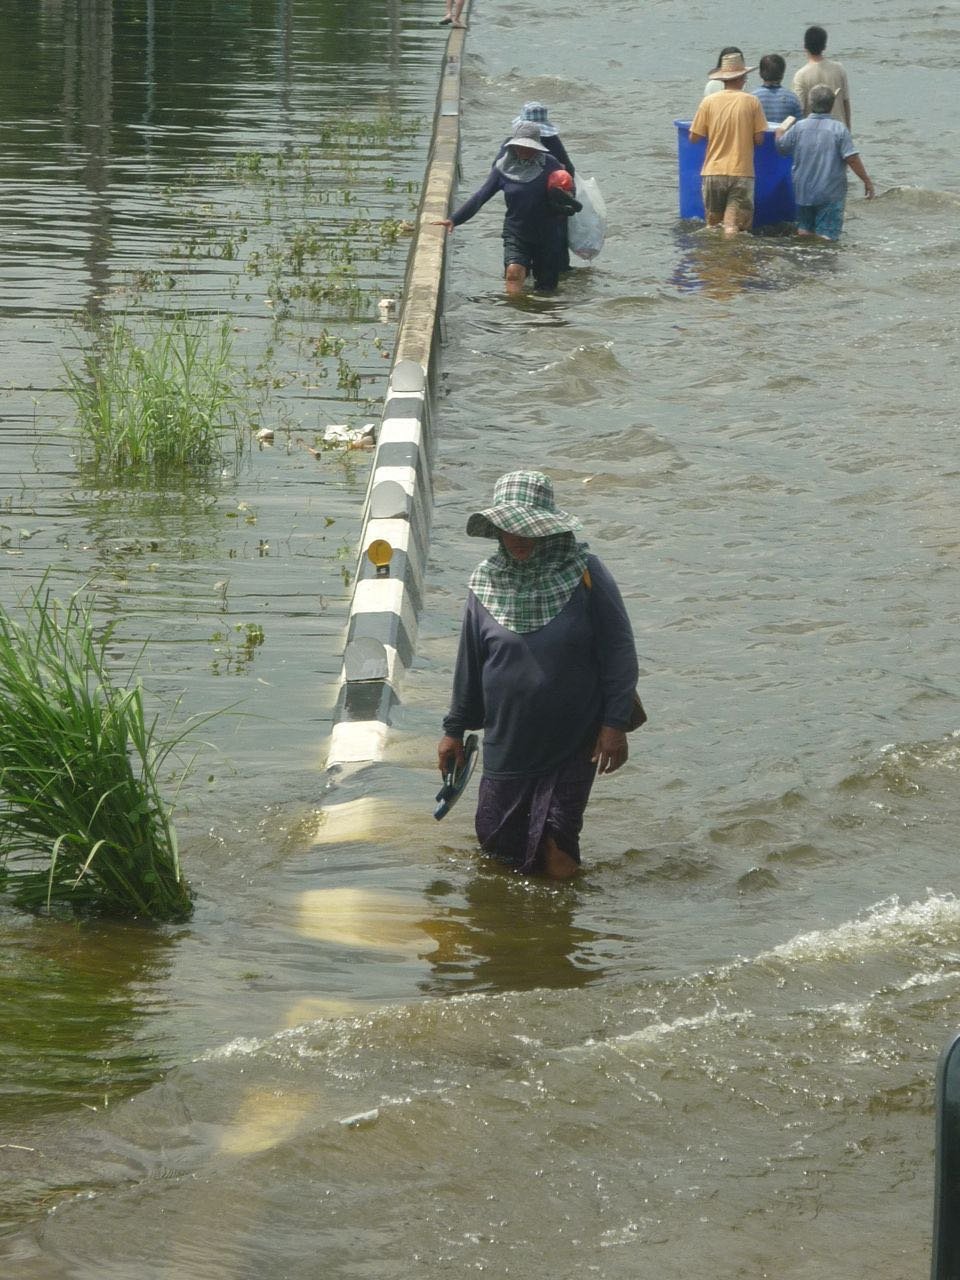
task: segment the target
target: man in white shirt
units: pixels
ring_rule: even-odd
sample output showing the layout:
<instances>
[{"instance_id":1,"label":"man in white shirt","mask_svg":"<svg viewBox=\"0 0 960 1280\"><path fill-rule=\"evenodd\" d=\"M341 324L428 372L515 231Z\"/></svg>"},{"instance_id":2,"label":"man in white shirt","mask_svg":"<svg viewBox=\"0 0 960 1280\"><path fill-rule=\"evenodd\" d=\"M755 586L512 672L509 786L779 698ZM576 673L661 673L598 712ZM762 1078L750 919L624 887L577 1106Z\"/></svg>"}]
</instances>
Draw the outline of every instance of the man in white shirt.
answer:
<instances>
[{"instance_id":1,"label":"man in white shirt","mask_svg":"<svg viewBox=\"0 0 960 1280\"><path fill-rule=\"evenodd\" d=\"M800 100L805 114L809 113L809 94L814 87L820 84L828 85L836 93L831 115L852 129L850 96L846 72L840 64L824 57L828 33L820 26L810 26L804 34L804 46L807 56L807 63L794 76L792 87Z\"/></svg>"}]
</instances>

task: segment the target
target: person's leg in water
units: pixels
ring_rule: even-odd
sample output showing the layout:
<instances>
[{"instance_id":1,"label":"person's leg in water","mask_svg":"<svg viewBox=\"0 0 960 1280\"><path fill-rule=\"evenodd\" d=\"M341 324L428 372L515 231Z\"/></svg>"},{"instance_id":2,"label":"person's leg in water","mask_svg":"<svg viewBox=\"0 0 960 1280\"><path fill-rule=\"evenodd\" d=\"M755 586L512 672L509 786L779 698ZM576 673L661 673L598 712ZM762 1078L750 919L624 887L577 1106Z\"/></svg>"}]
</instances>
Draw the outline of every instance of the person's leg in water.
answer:
<instances>
[{"instance_id":1,"label":"person's leg in water","mask_svg":"<svg viewBox=\"0 0 960 1280\"><path fill-rule=\"evenodd\" d=\"M503 779L481 778L475 822L476 833L482 849L525 874L567 879L576 874L580 863L580 834L596 768L595 763L585 747L554 773L529 779Z\"/></svg>"},{"instance_id":2,"label":"person's leg in water","mask_svg":"<svg viewBox=\"0 0 960 1280\"><path fill-rule=\"evenodd\" d=\"M796 209L797 235L801 237L810 237L815 235L816 211L817 206L807 205L798 205Z\"/></svg>"},{"instance_id":3,"label":"person's leg in water","mask_svg":"<svg viewBox=\"0 0 960 1280\"><path fill-rule=\"evenodd\" d=\"M733 236L750 230L752 223L752 209L746 211L731 201L725 212L723 222L723 231L726 236Z\"/></svg>"},{"instance_id":4,"label":"person's leg in water","mask_svg":"<svg viewBox=\"0 0 960 1280\"><path fill-rule=\"evenodd\" d=\"M751 230L754 211L753 193L754 183L752 179L737 178L731 181L723 219L723 228L725 235L731 236Z\"/></svg>"},{"instance_id":5,"label":"person's leg in water","mask_svg":"<svg viewBox=\"0 0 960 1280\"><path fill-rule=\"evenodd\" d=\"M559 847L552 836L545 835L539 848L537 862L539 870L548 878L559 879L568 879L578 874L580 870L580 865L574 858Z\"/></svg>"},{"instance_id":6,"label":"person's leg in water","mask_svg":"<svg viewBox=\"0 0 960 1280\"><path fill-rule=\"evenodd\" d=\"M815 221L815 234L822 239L829 242L834 242L838 240L842 231L845 208L845 198L837 201L829 202L816 208Z\"/></svg>"},{"instance_id":7,"label":"person's leg in water","mask_svg":"<svg viewBox=\"0 0 960 1280\"><path fill-rule=\"evenodd\" d=\"M722 228L726 204L725 195L720 180L711 176L701 178L701 193L704 206L706 226L710 229Z\"/></svg>"},{"instance_id":8,"label":"person's leg in water","mask_svg":"<svg viewBox=\"0 0 960 1280\"><path fill-rule=\"evenodd\" d=\"M558 288L560 271L559 255L551 255L548 260L538 256L533 265L534 282L535 288L538 292L553 292Z\"/></svg>"},{"instance_id":9,"label":"person's leg in water","mask_svg":"<svg viewBox=\"0 0 960 1280\"><path fill-rule=\"evenodd\" d=\"M503 232L503 256L506 291L508 295L518 295L523 291L524 285L533 263L534 246L505 224Z\"/></svg>"},{"instance_id":10,"label":"person's leg in water","mask_svg":"<svg viewBox=\"0 0 960 1280\"><path fill-rule=\"evenodd\" d=\"M739 210L732 201L728 203L724 213L722 224L723 230L725 236L730 236L738 234L741 229L739 223Z\"/></svg>"},{"instance_id":11,"label":"person's leg in water","mask_svg":"<svg viewBox=\"0 0 960 1280\"><path fill-rule=\"evenodd\" d=\"M562 243L561 228L559 224L548 227L542 240L536 245L533 256L532 269L535 287L538 292L552 292L558 287L562 263Z\"/></svg>"},{"instance_id":12,"label":"person's leg in water","mask_svg":"<svg viewBox=\"0 0 960 1280\"><path fill-rule=\"evenodd\" d=\"M584 758L581 752L562 770L551 798L532 872L554 879L569 879L580 872L580 835L583 824L583 817L595 776L595 766L591 757Z\"/></svg>"},{"instance_id":13,"label":"person's leg in water","mask_svg":"<svg viewBox=\"0 0 960 1280\"><path fill-rule=\"evenodd\" d=\"M511 263L506 266L505 273L506 294L515 295L522 293L527 276L527 268L520 263Z\"/></svg>"}]
</instances>

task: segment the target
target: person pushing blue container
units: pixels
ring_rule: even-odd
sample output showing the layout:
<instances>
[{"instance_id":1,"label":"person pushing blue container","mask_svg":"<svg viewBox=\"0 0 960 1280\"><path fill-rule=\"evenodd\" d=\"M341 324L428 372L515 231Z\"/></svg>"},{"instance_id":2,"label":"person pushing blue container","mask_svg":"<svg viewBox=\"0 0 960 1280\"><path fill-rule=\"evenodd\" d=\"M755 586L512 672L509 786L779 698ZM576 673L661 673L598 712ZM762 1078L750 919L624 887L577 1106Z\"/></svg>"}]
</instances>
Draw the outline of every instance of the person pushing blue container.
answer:
<instances>
[{"instance_id":1,"label":"person pushing blue container","mask_svg":"<svg viewBox=\"0 0 960 1280\"><path fill-rule=\"evenodd\" d=\"M723 91L705 96L691 122L675 121L678 132L678 153L680 184L680 215L685 218L705 218L709 226L722 226L726 234L793 220L795 209L790 168L778 153L758 98L744 92L748 74L756 68L747 66L740 52L723 54L719 66L710 73L711 79L723 82Z\"/></svg>"},{"instance_id":2,"label":"person pushing blue container","mask_svg":"<svg viewBox=\"0 0 960 1280\"><path fill-rule=\"evenodd\" d=\"M753 228L796 222L796 208L792 179L792 166L789 158L778 154L774 140L773 128L765 132L763 140L754 152L755 180ZM705 214L702 196L700 175L706 151L706 142L702 139L692 142L689 137L690 121L675 120L678 148L679 218L704 220Z\"/></svg>"}]
</instances>

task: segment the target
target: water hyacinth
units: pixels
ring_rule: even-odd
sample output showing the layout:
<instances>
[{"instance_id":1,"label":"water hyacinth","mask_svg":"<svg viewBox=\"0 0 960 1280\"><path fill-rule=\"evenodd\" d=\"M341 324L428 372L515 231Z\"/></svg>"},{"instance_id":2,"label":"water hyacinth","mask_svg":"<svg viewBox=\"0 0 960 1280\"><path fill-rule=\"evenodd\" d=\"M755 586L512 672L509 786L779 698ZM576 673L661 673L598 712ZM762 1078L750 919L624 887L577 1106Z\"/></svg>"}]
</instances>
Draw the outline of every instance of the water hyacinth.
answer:
<instances>
[{"instance_id":1,"label":"water hyacinth","mask_svg":"<svg viewBox=\"0 0 960 1280\"><path fill-rule=\"evenodd\" d=\"M202 320L178 314L156 320L154 332L140 341L119 318L102 328L77 368L66 367L66 390L76 408L84 456L97 467L172 469L223 462L226 441L231 440L235 455L242 451L244 440L240 417L242 371L232 360L232 334L226 321L212 325Z\"/></svg>"},{"instance_id":2,"label":"water hyacinth","mask_svg":"<svg viewBox=\"0 0 960 1280\"><path fill-rule=\"evenodd\" d=\"M28 911L61 907L155 920L185 919L191 912L191 892L181 873L175 832L158 786L158 771L185 734L162 739L156 719L148 720L144 710L142 686L134 671L125 687L114 684L107 671L106 652L114 629L110 626L97 633L90 604L75 596L63 606L42 586L27 600L22 623L0 610L0 866L5 867L5 888Z\"/></svg>"}]
</instances>

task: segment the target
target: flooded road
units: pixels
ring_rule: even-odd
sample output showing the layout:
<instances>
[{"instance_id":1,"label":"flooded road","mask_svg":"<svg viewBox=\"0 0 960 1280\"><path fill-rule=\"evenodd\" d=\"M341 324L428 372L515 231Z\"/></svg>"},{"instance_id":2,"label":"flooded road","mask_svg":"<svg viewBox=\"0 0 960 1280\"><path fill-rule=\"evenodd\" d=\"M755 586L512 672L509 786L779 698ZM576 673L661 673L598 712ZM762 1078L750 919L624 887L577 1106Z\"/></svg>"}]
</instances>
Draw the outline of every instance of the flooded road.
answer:
<instances>
[{"instance_id":1,"label":"flooded road","mask_svg":"<svg viewBox=\"0 0 960 1280\"><path fill-rule=\"evenodd\" d=\"M86 487L72 456L67 416L55 404L60 321L120 285L124 270L166 270L230 314L254 365L263 352L266 290L231 285L237 259L124 254L100 273L110 284L67 289L85 246L60 247L64 274L39 272L7 245L9 432L20 461L8 480L5 602L48 561L73 585L96 568L135 640L149 633L156 695L185 692L191 712L243 698L242 712L210 732L220 754L194 778L180 823L184 860L199 897L189 926L152 932L1 916L5 987L1 1261L12 1276L100 1278L431 1276L879 1276L884 1280L926 1275L932 1221L932 1079L938 1051L960 1019L960 905L955 897L960 711L957 709L956 279L960 270L949 102L960 36L946 10L849 8L829 29L829 48L848 67L855 134L880 197L868 205L851 191L843 241L836 248L745 237L730 245L677 223L672 121L691 114L717 49L739 41L751 61L771 50L797 67L802 23L774 3L749 28L685 3L646 10L515 9L483 0L468 38L462 192L473 190L524 99L547 102L579 172L596 174L611 210L605 253L552 297L507 304L500 286L500 211L490 206L451 240L431 572L415 664L386 765L336 780L320 818L321 760L346 591L335 549L349 542L366 469L362 460L317 460L294 443L313 443L319 415L364 415L298 381L267 390L257 417L288 414L290 448L252 449L234 476L171 494ZM575 885L523 884L483 864L474 851L468 800L438 827L431 767L465 584L483 545L463 537L466 515L486 502L501 470L541 464L625 590L651 723L631 740L633 760L622 773L598 783L584 829L585 874ZM240 154L294 150L336 115L319 5L254 13L261 33L197 98L230 101L227 150L197 156L202 192L173 187L173 208L142 199L152 218L170 221L158 243L201 246L197 211L211 203L222 244L276 196L236 173ZM351 116L379 92L402 94L397 113L426 120L436 87L439 36L434 9L404 6L384 90L386 8L351 8L370 67L353 47ZM373 386L375 318L307 316L299 333L347 332ZM32 129L60 136L40 110L5 135L10 165ZM118 231L138 206L135 189L106 220L129 254L139 240ZM418 179L425 132L404 134L405 174ZM365 268L373 306L400 274ZM291 107L279 86L280 49L292 49ZM378 217L411 217L380 182ZM158 164L165 185L193 171L178 155ZM246 624L263 624L263 645L245 645ZM31 202L21 194L5 214L15 224ZM71 139L70 164L92 164Z\"/></svg>"},{"instance_id":2,"label":"flooded road","mask_svg":"<svg viewBox=\"0 0 960 1280\"><path fill-rule=\"evenodd\" d=\"M245 3L215 22L199 11L167 12L151 3L126 16L103 4L45 4L37 14L7 17L31 76L10 89L4 136L4 248L0 272L5 377L3 537L5 603L49 565L56 587L91 582L108 612L125 615L122 637L134 646L149 635L159 677L190 691L191 712L242 700L252 716L267 714L257 686L267 684L275 724L296 725L296 749L272 766L274 778L303 769L323 738L355 548L357 505L366 481L366 457L322 446L323 428L332 423L360 426L377 416L392 347L395 308L383 324L377 302L400 292L429 131L440 45L409 49L425 18L402 25L396 6L378 6L356 27L357 6ZM165 318L182 312L213 327L227 320L247 430L244 456L224 473L181 479L93 474L79 451L73 407L64 395L64 365L75 367L96 323L113 316L144 343ZM247 784L251 767L241 729L229 752ZM344 67L355 85L348 111L343 110ZM422 68L419 83L399 73L407 61ZM256 432L273 431L273 448L258 445ZM290 747L291 729L273 730Z\"/></svg>"}]
</instances>

